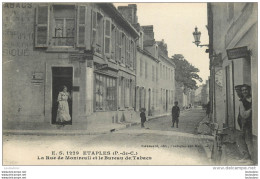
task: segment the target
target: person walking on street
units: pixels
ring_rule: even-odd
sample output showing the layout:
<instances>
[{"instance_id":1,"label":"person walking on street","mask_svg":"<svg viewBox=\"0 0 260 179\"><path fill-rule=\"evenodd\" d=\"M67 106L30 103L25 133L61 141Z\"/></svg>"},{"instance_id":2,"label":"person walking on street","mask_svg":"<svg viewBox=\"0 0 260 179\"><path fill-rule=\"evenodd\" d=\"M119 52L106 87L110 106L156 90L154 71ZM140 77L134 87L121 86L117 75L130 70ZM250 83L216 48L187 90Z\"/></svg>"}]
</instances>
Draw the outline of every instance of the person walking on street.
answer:
<instances>
[{"instance_id":1,"label":"person walking on street","mask_svg":"<svg viewBox=\"0 0 260 179\"><path fill-rule=\"evenodd\" d=\"M176 101L175 100L174 105L172 108L172 127L173 129L174 125L176 121L176 126L178 129L179 118L180 112L180 108L178 106L178 101Z\"/></svg>"},{"instance_id":2,"label":"person walking on street","mask_svg":"<svg viewBox=\"0 0 260 179\"><path fill-rule=\"evenodd\" d=\"M144 124L146 120L145 109L146 108L142 108L141 111L140 115L141 121L141 128L144 128Z\"/></svg>"}]
</instances>

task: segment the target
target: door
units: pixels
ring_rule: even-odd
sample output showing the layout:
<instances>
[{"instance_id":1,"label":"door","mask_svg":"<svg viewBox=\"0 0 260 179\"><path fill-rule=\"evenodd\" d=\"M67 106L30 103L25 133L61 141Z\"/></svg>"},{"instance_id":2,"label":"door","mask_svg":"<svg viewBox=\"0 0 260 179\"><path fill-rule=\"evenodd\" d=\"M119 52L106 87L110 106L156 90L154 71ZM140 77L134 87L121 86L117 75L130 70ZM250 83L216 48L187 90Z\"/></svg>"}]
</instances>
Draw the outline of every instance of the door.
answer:
<instances>
[{"instance_id":1,"label":"door","mask_svg":"<svg viewBox=\"0 0 260 179\"><path fill-rule=\"evenodd\" d=\"M148 115L151 116L151 89L149 89L148 92Z\"/></svg>"},{"instance_id":2,"label":"door","mask_svg":"<svg viewBox=\"0 0 260 179\"><path fill-rule=\"evenodd\" d=\"M168 90L166 90L166 113L168 110Z\"/></svg>"},{"instance_id":3,"label":"door","mask_svg":"<svg viewBox=\"0 0 260 179\"><path fill-rule=\"evenodd\" d=\"M57 100L59 92L62 91L64 86L68 87L67 88L67 90L71 95L72 88L72 84L73 84L72 80L73 72L73 68L71 67L52 67L52 124L57 124L56 120L57 114L58 104ZM69 99L68 102L69 109L69 113L71 117L71 121L64 123L71 125L72 123L72 100L74 99Z\"/></svg>"}]
</instances>

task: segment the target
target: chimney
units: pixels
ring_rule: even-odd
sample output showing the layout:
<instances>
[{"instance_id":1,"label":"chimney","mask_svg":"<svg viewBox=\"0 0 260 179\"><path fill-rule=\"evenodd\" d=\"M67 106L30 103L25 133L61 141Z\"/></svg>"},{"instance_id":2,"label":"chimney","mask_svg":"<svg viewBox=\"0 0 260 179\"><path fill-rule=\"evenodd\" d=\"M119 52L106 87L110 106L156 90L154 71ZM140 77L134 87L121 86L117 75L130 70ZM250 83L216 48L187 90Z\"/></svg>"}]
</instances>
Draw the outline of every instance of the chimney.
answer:
<instances>
[{"instance_id":1,"label":"chimney","mask_svg":"<svg viewBox=\"0 0 260 179\"><path fill-rule=\"evenodd\" d=\"M118 10L123 16L126 20L132 24L136 24L138 23L137 10L137 5L135 4L130 4L127 6L118 6Z\"/></svg>"},{"instance_id":2,"label":"chimney","mask_svg":"<svg viewBox=\"0 0 260 179\"><path fill-rule=\"evenodd\" d=\"M154 39L154 36L153 25L149 25L147 26L142 26L144 33L146 36L149 36L149 38Z\"/></svg>"}]
</instances>

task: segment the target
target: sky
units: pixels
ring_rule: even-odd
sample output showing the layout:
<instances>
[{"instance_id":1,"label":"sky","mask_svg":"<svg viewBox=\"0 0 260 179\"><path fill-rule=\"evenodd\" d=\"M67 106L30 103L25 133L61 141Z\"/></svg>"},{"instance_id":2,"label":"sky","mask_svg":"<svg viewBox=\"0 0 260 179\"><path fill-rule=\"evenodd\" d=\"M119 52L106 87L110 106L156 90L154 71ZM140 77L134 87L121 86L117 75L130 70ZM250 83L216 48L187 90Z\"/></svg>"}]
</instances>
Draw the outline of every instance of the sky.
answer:
<instances>
[{"instance_id":1,"label":"sky","mask_svg":"<svg viewBox=\"0 0 260 179\"><path fill-rule=\"evenodd\" d=\"M199 74L202 78L204 83L208 79L209 73L209 58L208 53L204 53L207 47L198 47L193 43L194 39L192 34L197 26L199 31L201 31L201 44L208 44L208 34L206 26L207 24L207 3L134 3L137 4L137 11L138 21L141 26L146 25L154 25L154 30L155 40L158 41L164 39L166 44L167 42L169 58L175 54L183 54L186 60L190 61L189 62L200 70ZM114 3L115 7L122 6L127 6L129 3ZM199 81L198 85L202 84Z\"/></svg>"}]
</instances>

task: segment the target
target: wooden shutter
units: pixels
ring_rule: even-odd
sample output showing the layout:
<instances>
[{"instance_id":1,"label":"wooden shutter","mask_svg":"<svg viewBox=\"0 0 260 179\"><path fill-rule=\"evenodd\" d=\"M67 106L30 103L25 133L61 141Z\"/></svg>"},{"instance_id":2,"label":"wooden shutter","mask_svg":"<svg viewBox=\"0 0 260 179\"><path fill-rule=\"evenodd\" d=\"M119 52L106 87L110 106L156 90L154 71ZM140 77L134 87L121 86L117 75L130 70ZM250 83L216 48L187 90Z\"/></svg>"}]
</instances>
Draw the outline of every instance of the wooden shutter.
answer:
<instances>
[{"instance_id":1,"label":"wooden shutter","mask_svg":"<svg viewBox=\"0 0 260 179\"><path fill-rule=\"evenodd\" d=\"M95 47L96 47L97 39L97 12L93 10L92 9L92 14L91 12L92 18L91 16L92 20L91 19L92 23L92 34L91 32L92 40L92 46Z\"/></svg>"},{"instance_id":2,"label":"wooden shutter","mask_svg":"<svg viewBox=\"0 0 260 179\"><path fill-rule=\"evenodd\" d=\"M105 25L103 26L105 27L104 34L104 49L106 50L104 50L106 55L108 55L110 57L109 55L111 51L111 22L110 18L105 17L104 20Z\"/></svg>"},{"instance_id":3,"label":"wooden shutter","mask_svg":"<svg viewBox=\"0 0 260 179\"><path fill-rule=\"evenodd\" d=\"M36 16L35 33L35 47L46 47L48 46L49 28L48 23L49 25L49 16L50 6L48 5L38 5L36 9Z\"/></svg>"},{"instance_id":4,"label":"wooden shutter","mask_svg":"<svg viewBox=\"0 0 260 179\"><path fill-rule=\"evenodd\" d=\"M87 15L86 10L87 9L86 6L80 6L80 4L77 8L77 46L80 47L85 47L86 45L86 13Z\"/></svg>"},{"instance_id":5,"label":"wooden shutter","mask_svg":"<svg viewBox=\"0 0 260 179\"><path fill-rule=\"evenodd\" d=\"M116 28L114 24L112 22L111 27L111 59L115 60L116 58L115 59L116 52L115 47L116 49Z\"/></svg>"}]
</instances>

